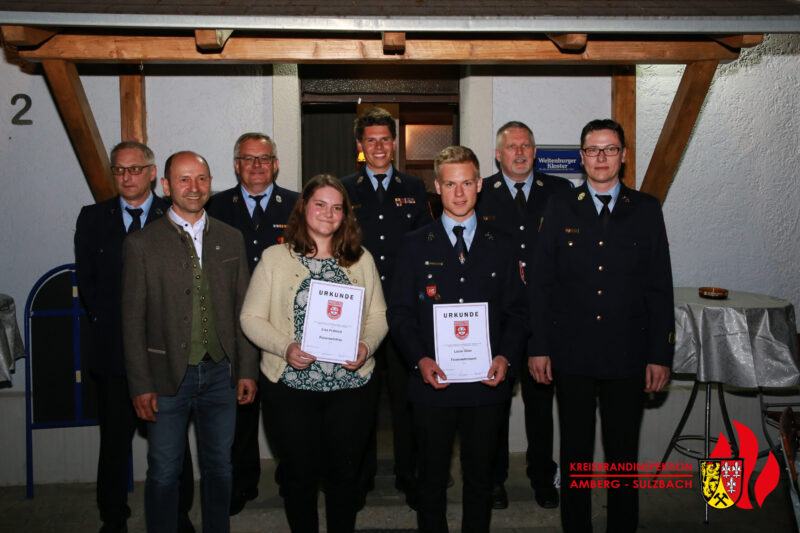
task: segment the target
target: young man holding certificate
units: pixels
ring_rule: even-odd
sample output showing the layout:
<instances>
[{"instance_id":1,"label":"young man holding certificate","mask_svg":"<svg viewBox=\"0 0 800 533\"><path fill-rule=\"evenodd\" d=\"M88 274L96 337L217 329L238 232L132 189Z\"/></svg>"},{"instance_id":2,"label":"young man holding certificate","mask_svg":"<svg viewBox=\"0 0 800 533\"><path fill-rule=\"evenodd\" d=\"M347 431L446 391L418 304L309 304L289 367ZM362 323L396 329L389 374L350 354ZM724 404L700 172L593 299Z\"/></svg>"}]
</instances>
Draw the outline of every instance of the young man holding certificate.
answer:
<instances>
[{"instance_id":1,"label":"young man holding certificate","mask_svg":"<svg viewBox=\"0 0 800 533\"><path fill-rule=\"evenodd\" d=\"M478 160L469 148L454 146L442 150L435 159L436 190L441 195L444 211L440 219L407 235L397 256L396 271L404 274L394 278L388 314L390 330L413 369L409 384L409 399L413 405L414 426L419 448L419 492L418 525L422 532L447 531L446 492L452 447L456 432L460 434L461 464L463 475L463 502L462 531L489 532L491 512L491 471L504 405L511 393L506 377L517 369L516 355L521 353L526 341L524 292L520 275L514 263L509 237L486 228L476 217L474 209L481 186Z\"/></svg>"}]
</instances>

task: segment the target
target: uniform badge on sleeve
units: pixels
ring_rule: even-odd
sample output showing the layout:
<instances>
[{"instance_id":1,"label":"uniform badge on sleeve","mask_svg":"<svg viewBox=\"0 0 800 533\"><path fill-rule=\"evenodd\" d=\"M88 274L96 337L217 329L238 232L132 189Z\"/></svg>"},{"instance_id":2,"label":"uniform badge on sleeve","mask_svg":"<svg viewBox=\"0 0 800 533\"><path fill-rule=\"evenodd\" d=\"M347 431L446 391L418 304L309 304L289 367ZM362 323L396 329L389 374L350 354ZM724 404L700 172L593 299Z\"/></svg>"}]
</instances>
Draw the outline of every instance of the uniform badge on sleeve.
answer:
<instances>
[{"instance_id":1,"label":"uniform badge on sleeve","mask_svg":"<svg viewBox=\"0 0 800 533\"><path fill-rule=\"evenodd\" d=\"M437 290L435 285L431 285L426 287L426 293L429 297L433 297L437 295L436 294Z\"/></svg>"}]
</instances>

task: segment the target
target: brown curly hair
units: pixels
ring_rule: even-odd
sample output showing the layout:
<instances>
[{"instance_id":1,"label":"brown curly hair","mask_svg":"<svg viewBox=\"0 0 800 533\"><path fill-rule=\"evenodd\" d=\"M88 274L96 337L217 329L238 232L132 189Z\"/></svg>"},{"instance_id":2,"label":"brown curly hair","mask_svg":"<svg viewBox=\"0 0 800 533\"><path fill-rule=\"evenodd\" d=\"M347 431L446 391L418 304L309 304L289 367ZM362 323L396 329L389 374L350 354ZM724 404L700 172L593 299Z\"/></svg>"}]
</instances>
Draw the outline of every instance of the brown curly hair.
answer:
<instances>
[{"instance_id":1,"label":"brown curly hair","mask_svg":"<svg viewBox=\"0 0 800 533\"><path fill-rule=\"evenodd\" d=\"M348 195L340 180L330 174L320 174L313 177L306 183L296 204L288 220L284 235L285 242L291 244L293 251L299 254L310 256L315 255L317 251L316 244L309 235L305 215L305 209L310 199L318 189L325 187L332 187L342 195L343 201L343 216L341 224L332 237L332 250L338 264L343 267L347 267L357 262L363 253L361 246L361 231L355 219Z\"/></svg>"}]
</instances>

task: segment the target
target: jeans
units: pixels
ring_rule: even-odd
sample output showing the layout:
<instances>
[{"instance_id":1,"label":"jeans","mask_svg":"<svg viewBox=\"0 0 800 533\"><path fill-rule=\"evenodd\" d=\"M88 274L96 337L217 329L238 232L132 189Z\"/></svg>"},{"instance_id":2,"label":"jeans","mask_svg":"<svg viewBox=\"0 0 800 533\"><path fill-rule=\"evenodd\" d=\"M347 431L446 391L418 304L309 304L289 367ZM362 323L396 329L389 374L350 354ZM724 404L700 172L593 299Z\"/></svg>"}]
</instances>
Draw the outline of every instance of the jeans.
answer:
<instances>
[{"instance_id":1,"label":"jeans","mask_svg":"<svg viewBox=\"0 0 800 533\"><path fill-rule=\"evenodd\" d=\"M183 465L187 426L190 414L194 413L201 475L201 497L203 532L225 533L229 531L229 511L232 483L231 448L234 436L236 417L236 389L230 386L230 362L225 359L219 363L205 361L196 366L189 366L177 393L173 396L158 396L157 422L148 422L148 466L145 490L145 507L148 532L176 532L178 528L179 480Z\"/></svg>"}]
</instances>

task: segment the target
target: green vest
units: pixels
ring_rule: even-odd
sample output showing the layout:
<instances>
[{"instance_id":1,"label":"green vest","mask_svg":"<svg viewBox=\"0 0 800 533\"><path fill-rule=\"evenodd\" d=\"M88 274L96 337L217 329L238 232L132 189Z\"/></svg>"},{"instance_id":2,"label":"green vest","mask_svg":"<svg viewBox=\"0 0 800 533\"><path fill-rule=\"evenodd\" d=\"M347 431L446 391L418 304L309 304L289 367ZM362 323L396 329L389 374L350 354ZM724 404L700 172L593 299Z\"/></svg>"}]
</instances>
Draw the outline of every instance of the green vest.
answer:
<instances>
[{"instance_id":1,"label":"green vest","mask_svg":"<svg viewBox=\"0 0 800 533\"><path fill-rule=\"evenodd\" d=\"M192 263L192 296L193 300L192 311L191 346L189 358L189 365L198 365L204 357L208 353L215 362L220 362L226 355L217 335L214 321L214 317L208 278L205 274L196 256L196 252L190 235L182 230L181 231L184 236L184 241L188 246Z\"/></svg>"}]
</instances>

